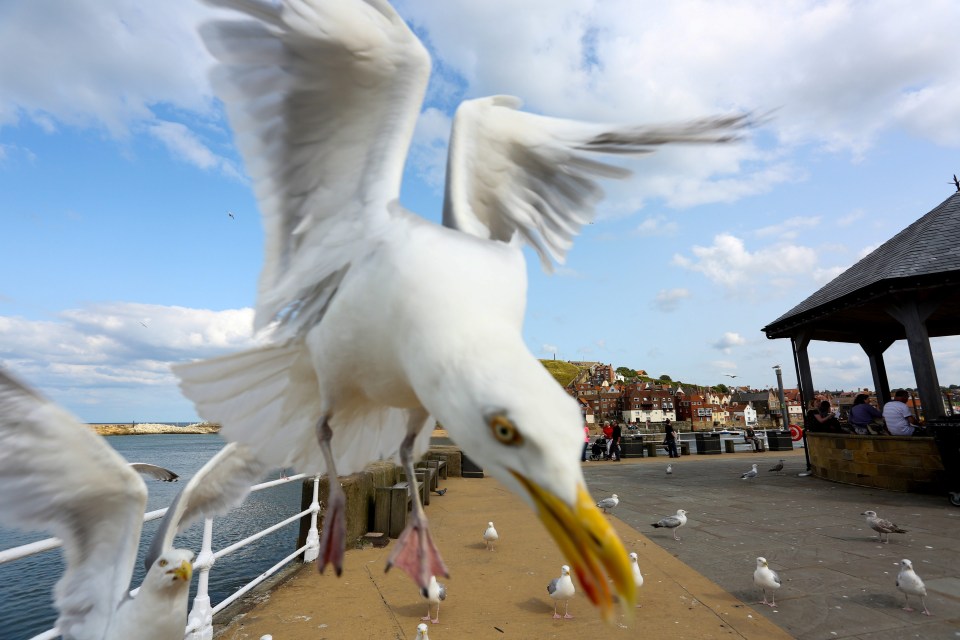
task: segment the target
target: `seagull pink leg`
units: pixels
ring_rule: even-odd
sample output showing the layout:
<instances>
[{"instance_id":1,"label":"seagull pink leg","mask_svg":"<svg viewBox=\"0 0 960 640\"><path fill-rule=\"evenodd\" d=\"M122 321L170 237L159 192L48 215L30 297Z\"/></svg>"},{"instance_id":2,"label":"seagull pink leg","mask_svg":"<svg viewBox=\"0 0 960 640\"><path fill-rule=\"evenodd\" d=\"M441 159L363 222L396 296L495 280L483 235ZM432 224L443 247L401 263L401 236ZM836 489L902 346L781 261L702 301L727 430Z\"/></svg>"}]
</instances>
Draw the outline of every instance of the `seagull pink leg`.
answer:
<instances>
[{"instance_id":1,"label":"seagull pink leg","mask_svg":"<svg viewBox=\"0 0 960 640\"><path fill-rule=\"evenodd\" d=\"M420 493L416 488L416 478L412 457L413 445L416 433L411 430L400 447L401 463L410 482L410 489L413 493L413 502L410 520L397 541L396 545L387 562L386 571L396 566L409 575L421 590L427 589L431 575L449 577L448 570L432 540L426 516L420 498ZM424 424L422 419L417 422L418 426ZM412 417L411 424L418 418Z\"/></svg>"},{"instance_id":2,"label":"seagull pink leg","mask_svg":"<svg viewBox=\"0 0 960 640\"><path fill-rule=\"evenodd\" d=\"M555 601L555 609L553 617L554 619L558 619L561 618L561 617L557 610L558 605L558 601Z\"/></svg>"},{"instance_id":3,"label":"seagull pink leg","mask_svg":"<svg viewBox=\"0 0 960 640\"><path fill-rule=\"evenodd\" d=\"M569 605L569 601L568 599L565 603L565 613L563 617L566 619L571 619L575 616L573 616L568 613Z\"/></svg>"},{"instance_id":4,"label":"seagull pink leg","mask_svg":"<svg viewBox=\"0 0 960 640\"><path fill-rule=\"evenodd\" d=\"M329 487L327 504L320 541L320 554L318 558L318 569L322 573L328 564L332 564L337 576L341 576L345 549L345 495L338 480L331 448L332 430L324 417L317 425L317 432L319 444L326 463Z\"/></svg>"}]
</instances>

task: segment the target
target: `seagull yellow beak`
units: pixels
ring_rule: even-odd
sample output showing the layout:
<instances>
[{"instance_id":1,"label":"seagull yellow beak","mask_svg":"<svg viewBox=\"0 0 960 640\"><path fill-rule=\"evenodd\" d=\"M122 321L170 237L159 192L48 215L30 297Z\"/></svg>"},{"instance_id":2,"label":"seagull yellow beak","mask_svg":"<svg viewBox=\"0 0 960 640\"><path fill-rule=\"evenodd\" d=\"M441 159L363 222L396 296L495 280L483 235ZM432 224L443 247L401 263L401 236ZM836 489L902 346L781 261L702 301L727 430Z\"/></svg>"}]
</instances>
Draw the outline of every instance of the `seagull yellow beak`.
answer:
<instances>
[{"instance_id":1,"label":"seagull yellow beak","mask_svg":"<svg viewBox=\"0 0 960 640\"><path fill-rule=\"evenodd\" d=\"M184 560L181 565L167 572L174 575L181 580L188 582L192 579L192 565L188 560Z\"/></svg>"},{"instance_id":2,"label":"seagull yellow beak","mask_svg":"<svg viewBox=\"0 0 960 640\"><path fill-rule=\"evenodd\" d=\"M528 492L537 508L538 516L569 562L587 596L600 610L603 618L610 623L614 617L614 596L610 589L609 578L624 605L624 612L632 618L637 595L637 588L631 572L629 555L608 521L595 506L594 502L583 486L578 487L575 503L572 507L535 483L515 472L511 472Z\"/></svg>"}]
</instances>

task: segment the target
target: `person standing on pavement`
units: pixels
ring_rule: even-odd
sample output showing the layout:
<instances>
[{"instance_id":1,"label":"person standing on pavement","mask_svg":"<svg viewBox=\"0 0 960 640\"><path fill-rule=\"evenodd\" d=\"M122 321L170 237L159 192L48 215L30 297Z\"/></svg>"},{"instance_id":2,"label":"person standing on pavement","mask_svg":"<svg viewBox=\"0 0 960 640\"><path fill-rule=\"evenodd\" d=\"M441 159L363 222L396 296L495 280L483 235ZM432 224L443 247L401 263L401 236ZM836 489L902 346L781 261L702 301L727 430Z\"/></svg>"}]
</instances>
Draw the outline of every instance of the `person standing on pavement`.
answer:
<instances>
[{"instance_id":1,"label":"person standing on pavement","mask_svg":"<svg viewBox=\"0 0 960 640\"><path fill-rule=\"evenodd\" d=\"M603 434L606 441L606 452L605 459L610 459L611 454L612 442L613 429L612 425L608 422L603 422Z\"/></svg>"},{"instance_id":2,"label":"person standing on pavement","mask_svg":"<svg viewBox=\"0 0 960 640\"><path fill-rule=\"evenodd\" d=\"M584 431L585 437L581 459L584 463L587 459L587 451L590 444L590 432L589 427L585 422L584 427Z\"/></svg>"},{"instance_id":3,"label":"person standing on pavement","mask_svg":"<svg viewBox=\"0 0 960 640\"><path fill-rule=\"evenodd\" d=\"M672 458L680 458L677 448L676 432L673 427L670 420L666 419L664 428L665 432L664 444L667 446L668 456Z\"/></svg>"},{"instance_id":4,"label":"person standing on pavement","mask_svg":"<svg viewBox=\"0 0 960 640\"><path fill-rule=\"evenodd\" d=\"M615 459L617 461L621 461L621 446L620 448L622 433L622 428L618 421L612 429L612 439L611 454L611 459Z\"/></svg>"},{"instance_id":5,"label":"person standing on pavement","mask_svg":"<svg viewBox=\"0 0 960 640\"><path fill-rule=\"evenodd\" d=\"M893 399L884 404L882 413L887 429L892 436L903 435L909 436L914 434L917 426L917 420L906 403L909 397L908 392L902 388L895 391Z\"/></svg>"}]
</instances>

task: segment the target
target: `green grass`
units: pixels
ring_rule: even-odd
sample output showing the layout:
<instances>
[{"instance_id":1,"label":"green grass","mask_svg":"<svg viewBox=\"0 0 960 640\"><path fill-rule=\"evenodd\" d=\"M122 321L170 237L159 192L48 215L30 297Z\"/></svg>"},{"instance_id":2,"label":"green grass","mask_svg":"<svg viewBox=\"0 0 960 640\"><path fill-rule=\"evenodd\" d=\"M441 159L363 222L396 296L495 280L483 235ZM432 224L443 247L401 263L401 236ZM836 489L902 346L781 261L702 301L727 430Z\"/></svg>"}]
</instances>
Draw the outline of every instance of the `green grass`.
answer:
<instances>
[{"instance_id":1,"label":"green grass","mask_svg":"<svg viewBox=\"0 0 960 640\"><path fill-rule=\"evenodd\" d=\"M576 366L564 361L554 360L540 360L544 366L558 382L561 386L566 387L576 378L581 370Z\"/></svg>"}]
</instances>

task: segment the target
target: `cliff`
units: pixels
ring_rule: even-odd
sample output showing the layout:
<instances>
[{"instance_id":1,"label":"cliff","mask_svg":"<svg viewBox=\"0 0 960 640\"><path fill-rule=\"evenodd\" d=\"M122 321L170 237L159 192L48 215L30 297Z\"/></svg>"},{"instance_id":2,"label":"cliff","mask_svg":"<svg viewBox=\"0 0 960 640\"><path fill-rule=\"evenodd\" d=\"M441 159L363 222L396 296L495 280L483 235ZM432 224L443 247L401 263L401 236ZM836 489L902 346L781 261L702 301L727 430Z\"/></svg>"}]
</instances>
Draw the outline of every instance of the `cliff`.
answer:
<instances>
[{"instance_id":1,"label":"cliff","mask_svg":"<svg viewBox=\"0 0 960 640\"><path fill-rule=\"evenodd\" d=\"M160 434L211 434L220 432L220 424L198 423L181 427L172 425L143 423L141 424L93 424L89 425L95 432L102 436Z\"/></svg>"}]
</instances>

